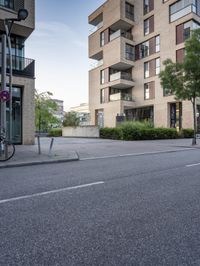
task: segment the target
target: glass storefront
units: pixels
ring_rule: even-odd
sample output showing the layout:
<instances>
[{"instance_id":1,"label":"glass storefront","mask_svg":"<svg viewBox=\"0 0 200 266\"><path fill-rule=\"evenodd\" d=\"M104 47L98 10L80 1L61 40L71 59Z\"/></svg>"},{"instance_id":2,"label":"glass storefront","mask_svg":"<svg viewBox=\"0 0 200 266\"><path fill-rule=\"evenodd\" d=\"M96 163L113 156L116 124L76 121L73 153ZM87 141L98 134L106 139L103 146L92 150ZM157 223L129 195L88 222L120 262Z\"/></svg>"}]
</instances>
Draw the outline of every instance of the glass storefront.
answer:
<instances>
[{"instance_id":1,"label":"glass storefront","mask_svg":"<svg viewBox=\"0 0 200 266\"><path fill-rule=\"evenodd\" d=\"M17 87L13 87L13 91L12 104L13 108L12 119L12 139L15 144L21 144L22 142L22 89ZM7 130L9 130L9 124L10 126L9 119L9 102L7 102Z\"/></svg>"},{"instance_id":2,"label":"glass storefront","mask_svg":"<svg viewBox=\"0 0 200 266\"><path fill-rule=\"evenodd\" d=\"M154 122L154 108L153 106L149 106L147 107L139 108L127 110L125 110L126 119L132 121L148 121L152 123Z\"/></svg>"}]
</instances>

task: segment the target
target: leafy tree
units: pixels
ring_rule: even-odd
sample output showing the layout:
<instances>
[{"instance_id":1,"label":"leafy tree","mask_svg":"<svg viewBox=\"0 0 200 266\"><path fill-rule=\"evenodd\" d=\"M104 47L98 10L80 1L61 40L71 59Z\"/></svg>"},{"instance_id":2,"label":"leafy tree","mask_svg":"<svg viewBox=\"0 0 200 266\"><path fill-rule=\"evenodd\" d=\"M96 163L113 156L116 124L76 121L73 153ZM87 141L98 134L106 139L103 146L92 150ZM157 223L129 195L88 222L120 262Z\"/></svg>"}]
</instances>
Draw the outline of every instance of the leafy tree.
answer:
<instances>
[{"instance_id":1,"label":"leafy tree","mask_svg":"<svg viewBox=\"0 0 200 266\"><path fill-rule=\"evenodd\" d=\"M191 38L186 41L185 46L185 57L183 63L173 63L171 59L168 59L163 62L165 68L160 74L161 84L163 88L169 91L174 94L176 99L183 100L188 100L192 102L193 110L194 135L192 143L194 146L196 143L197 124L196 111L196 106L197 98L200 97L200 29L196 29L191 33Z\"/></svg>"},{"instance_id":2,"label":"leafy tree","mask_svg":"<svg viewBox=\"0 0 200 266\"><path fill-rule=\"evenodd\" d=\"M40 132L44 132L48 130L51 126L53 124L55 124L59 123L59 120L53 115L53 111L56 111L58 108L56 102L51 99L52 93L50 92L46 92L38 93L36 89L35 91L35 123L36 129Z\"/></svg>"},{"instance_id":3,"label":"leafy tree","mask_svg":"<svg viewBox=\"0 0 200 266\"><path fill-rule=\"evenodd\" d=\"M74 126L79 126L80 121L79 117L78 117L76 112L69 112L67 113L66 113L64 117L63 126L68 127L66 126L76 127Z\"/></svg>"}]
</instances>

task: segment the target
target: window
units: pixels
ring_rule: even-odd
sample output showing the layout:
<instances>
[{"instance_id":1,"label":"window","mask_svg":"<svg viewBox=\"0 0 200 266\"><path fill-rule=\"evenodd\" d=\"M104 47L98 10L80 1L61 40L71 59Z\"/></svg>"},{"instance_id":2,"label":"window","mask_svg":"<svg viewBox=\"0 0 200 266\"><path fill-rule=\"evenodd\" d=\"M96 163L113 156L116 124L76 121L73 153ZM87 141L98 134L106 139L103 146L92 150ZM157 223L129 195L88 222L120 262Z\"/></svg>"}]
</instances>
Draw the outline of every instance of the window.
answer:
<instances>
[{"instance_id":1,"label":"window","mask_svg":"<svg viewBox=\"0 0 200 266\"><path fill-rule=\"evenodd\" d=\"M144 86L144 99L146 100L150 100L155 98L155 81L151 81L153 82L145 83Z\"/></svg>"},{"instance_id":2,"label":"window","mask_svg":"<svg viewBox=\"0 0 200 266\"><path fill-rule=\"evenodd\" d=\"M148 19L144 21L144 35L148 35L149 33L149 19Z\"/></svg>"},{"instance_id":3,"label":"window","mask_svg":"<svg viewBox=\"0 0 200 266\"><path fill-rule=\"evenodd\" d=\"M126 44L125 47L125 58L128 60L134 61L134 46L130 45L131 44Z\"/></svg>"},{"instance_id":4,"label":"window","mask_svg":"<svg viewBox=\"0 0 200 266\"><path fill-rule=\"evenodd\" d=\"M156 61L156 74L157 76L160 72L160 58L157 58Z\"/></svg>"},{"instance_id":5,"label":"window","mask_svg":"<svg viewBox=\"0 0 200 266\"><path fill-rule=\"evenodd\" d=\"M105 83L105 70L101 70L100 75L100 83L103 84Z\"/></svg>"},{"instance_id":6,"label":"window","mask_svg":"<svg viewBox=\"0 0 200 266\"><path fill-rule=\"evenodd\" d=\"M0 6L2 6L10 9L14 9L14 0L0 0Z\"/></svg>"},{"instance_id":7,"label":"window","mask_svg":"<svg viewBox=\"0 0 200 266\"><path fill-rule=\"evenodd\" d=\"M147 84L144 84L144 99L146 100L150 99L150 92L149 83L145 83Z\"/></svg>"},{"instance_id":8,"label":"window","mask_svg":"<svg viewBox=\"0 0 200 266\"><path fill-rule=\"evenodd\" d=\"M104 46L105 42L105 36L104 32L101 32L100 35L100 46Z\"/></svg>"},{"instance_id":9,"label":"window","mask_svg":"<svg viewBox=\"0 0 200 266\"><path fill-rule=\"evenodd\" d=\"M103 103L105 103L105 89L101 89L100 94L100 101L101 105Z\"/></svg>"},{"instance_id":10,"label":"window","mask_svg":"<svg viewBox=\"0 0 200 266\"><path fill-rule=\"evenodd\" d=\"M127 2L125 4L125 17L133 21L134 21L134 6L131 4Z\"/></svg>"},{"instance_id":11,"label":"window","mask_svg":"<svg viewBox=\"0 0 200 266\"><path fill-rule=\"evenodd\" d=\"M191 32L192 31L198 28L200 28L200 26L196 21L192 20L189 21L181 24L176 27L176 44L178 44L182 43L189 38L190 38Z\"/></svg>"},{"instance_id":12,"label":"window","mask_svg":"<svg viewBox=\"0 0 200 266\"><path fill-rule=\"evenodd\" d=\"M149 77L149 62L145 62L144 65L144 77L147 78Z\"/></svg>"},{"instance_id":13,"label":"window","mask_svg":"<svg viewBox=\"0 0 200 266\"><path fill-rule=\"evenodd\" d=\"M145 20L144 21L144 35L147 35L153 32L154 30L154 16L151 16L151 17Z\"/></svg>"},{"instance_id":14,"label":"window","mask_svg":"<svg viewBox=\"0 0 200 266\"><path fill-rule=\"evenodd\" d=\"M154 9L154 0L143 0L144 2L144 15L150 12Z\"/></svg>"},{"instance_id":15,"label":"window","mask_svg":"<svg viewBox=\"0 0 200 266\"><path fill-rule=\"evenodd\" d=\"M159 35L155 37L156 41L156 47L155 51L158 52L160 52L160 35Z\"/></svg>"}]
</instances>

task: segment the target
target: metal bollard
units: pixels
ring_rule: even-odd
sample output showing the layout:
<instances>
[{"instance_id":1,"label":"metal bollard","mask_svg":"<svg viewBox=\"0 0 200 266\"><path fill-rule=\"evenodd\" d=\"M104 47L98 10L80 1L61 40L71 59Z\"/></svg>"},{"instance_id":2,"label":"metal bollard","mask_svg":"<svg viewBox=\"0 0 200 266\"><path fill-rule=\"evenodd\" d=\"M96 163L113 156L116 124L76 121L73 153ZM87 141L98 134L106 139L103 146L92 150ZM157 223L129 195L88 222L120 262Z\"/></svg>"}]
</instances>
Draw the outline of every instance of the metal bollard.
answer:
<instances>
[{"instance_id":1,"label":"metal bollard","mask_svg":"<svg viewBox=\"0 0 200 266\"><path fill-rule=\"evenodd\" d=\"M51 155L52 147L53 149L54 138L51 138L50 146L49 151L49 157Z\"/></svg>"},{"instance_id":2,"label":"metal bollard","mask_svg":"<svg viewBox=\"0 0 200 266\"><path fill-rule=\"evenodd\" d=\"M40 141L40 136L38 134L37 138L38 146L38 153L40 156L41 152L41 148Z\"/></svg>"}]
</instances>

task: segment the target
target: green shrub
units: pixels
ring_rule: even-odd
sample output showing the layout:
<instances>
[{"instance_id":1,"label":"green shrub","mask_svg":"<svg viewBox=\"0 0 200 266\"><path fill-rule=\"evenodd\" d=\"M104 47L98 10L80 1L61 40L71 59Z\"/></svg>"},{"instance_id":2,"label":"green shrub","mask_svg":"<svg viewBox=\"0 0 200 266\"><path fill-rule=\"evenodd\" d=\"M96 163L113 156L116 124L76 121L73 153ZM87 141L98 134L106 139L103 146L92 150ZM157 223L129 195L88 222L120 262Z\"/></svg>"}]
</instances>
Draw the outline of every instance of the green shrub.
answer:
<instances>
[{"instance_id":1,"label":"green shrub","mask_svg":"<svg viewBox=\"0 0 200 266\"><path fill-rule=\"evenodd\" d=\"M127 123L122 126L115 128L104 128L100 130L100 137L106 139L114 139L130 141L135 140L147 140L166 139L174 139L178 137L178 134L175 128L162 128L140 127L140 128L132 124L128 123Z\"/></svg>"},{"instance_id":2,"label":"green shrub","mask_svg":"<svg viewBox=\"0 0 200 266\"><path fill-rule=\"evenodd\" d=\"M54 129L50 129L48 132L48 136L51 137L58 137L62 136L62 129L60 128L52 128Z\"/></svg>"},{"instance_id":3,"label":"green shrub","mask_svg":"<svg viewBox=\"0 0 200 266\"><path fill-rule=\"evenodd\" d=\"M121 129L117 127L118 128L101 128L100 131L100 137L104 139L108 139L121 140L122 138L122 133Z\"/></svg>"},{"instance_id":4,"label":"green shrub","mask_svg":"<svg viewBox=\"0 0 200 266\"><path fill-rule=\"evenodd\" d=\"M179 131L179 136L183 138L193 138L194 134L194 130L189 128L185 129L181 129L180 133Z\"/></svg>"}]
</instances>

